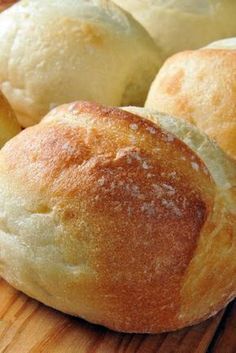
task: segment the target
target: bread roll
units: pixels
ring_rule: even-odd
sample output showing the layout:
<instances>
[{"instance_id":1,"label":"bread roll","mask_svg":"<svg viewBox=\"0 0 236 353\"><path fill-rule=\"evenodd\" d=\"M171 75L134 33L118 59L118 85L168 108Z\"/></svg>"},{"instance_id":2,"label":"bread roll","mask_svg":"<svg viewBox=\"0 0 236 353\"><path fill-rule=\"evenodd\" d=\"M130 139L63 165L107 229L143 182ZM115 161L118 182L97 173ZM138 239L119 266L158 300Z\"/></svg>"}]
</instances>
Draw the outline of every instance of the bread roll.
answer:
<instances>
[{"instance_id":1,"label":"bread roll","mask_svg":"<svg viewBox=\"0 0 236 353\"><path fill-rule=\"evenodd\" d=\"M193 126L185 122L137 108L125 108L135 114L116 108L109 108L91 103L79 102L55 108L40 124L25 130L5 145L0 154L0 275L16 288L54 308L119 331L155 333L168 330L173 330L196 323L214 314L228 303L236 295L236 196L235 192L236 178L235 164L213 143Z\"/></svg>"},{"instance_id":2,"label":"bread roll","mask_svg":"<svg viewBox=\"0 0 236 353\"><path fill-rule=\"evenodd\" d=\"M37 123L52 107L78 99L85 99L111 105L125 105L130 104L143 105L151 82L155 76L159 66L158 51L152 40L146 32L134 19L108 0L31 0L21 1L0 15L0 86L14 109L21 124L25 127Z\"/></svg>"},{"instance_id":3,"label":"bread roll","mask_svg":"<svg viewBox=\"0 0 236 353\"><path fill-rule=\"evenodd\" d=\"M218 0L216 1L210 0L129 0L112 0L118 5L132 14L147 30L154 39L161 51L163 59L177 52L187 49L197 49L210 42L215 40L236 35L236 24L235 20L236 4L236 0Z\"/></svg>"},{"instance_id":4,"label":"bread roll","mask_svg":"<svg viewBox=\"0 0 236 353\"><path fill-rule=\"evenodd\" d=\"M232 158L236 159L236 91L235 87L236 77L236 50L226 49L203 48L202 50L181 52L168 59L163 66L151 86L145 106L189 121L195 125L217 141L217 142Z\"/></svg>"},{"instance_id":5,"label":"bread roll","mask_svg":"<svg viewBox=\"0 0 236 353\"><path fill-rule=\"evenodd\" d=\"M0 0L0 12L4 11L6 9L18 1L16 0Z\"/></svg>"},{"instance_id":6,"label":"bread roll","mask_svg":"<svg viewBox=\"0 0 236 353\"><path fill-rule=\"evenodd\" d=\"M9 104L0 91L0 148L10 139L18 133L19 133L21 129L20 126L17 121L14 113Z\"/></svg>"}]
</instances>

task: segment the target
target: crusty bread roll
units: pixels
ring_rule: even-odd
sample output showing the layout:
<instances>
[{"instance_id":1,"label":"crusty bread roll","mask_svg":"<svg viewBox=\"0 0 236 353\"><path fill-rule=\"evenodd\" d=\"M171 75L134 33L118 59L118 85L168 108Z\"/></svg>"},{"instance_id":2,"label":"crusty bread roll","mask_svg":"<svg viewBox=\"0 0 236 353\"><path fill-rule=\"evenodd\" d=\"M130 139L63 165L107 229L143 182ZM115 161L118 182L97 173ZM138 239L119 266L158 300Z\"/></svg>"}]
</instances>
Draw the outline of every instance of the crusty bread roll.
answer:
<instances>
[{"instance_id":1,"label":"crusty bread roll","mask_svg":"<svg viewBox=\"0 0 236 353\"><path fill-rule=\"evenodd\" d=\"M19 0L0 0L0 12L4 11L6 9L11 6Z\"/></svg>"},{"instance_id":2,"label":"crusty bread roll","mask_svg":"<svg viewBox=\"0 0 236 353\"><path fill-rule=\"evenodd\" d=\"M198 322L214 314L228 303L236 295L236 175L235 164L213 143L193 126L181 120L165 117L139 108L124 108L135 114L116 108L106 108L97 104L79 102L55 108L40 124L25 130L5 145L0 154L0 275L15 287L46 304L62 311L120 331L153 333L175 329Z\"/></svg>"},{"instance_id":3,"label":"crusty bread roll","mask_svg":"<svg viewBox=\"0 0 236 353\"><path fill-rule=\"evenodd\" d=\"M154 39L161 51L163 59L179 51L187 49L197 49L210 42L222 38L236 35L236 23L235 19L236 9L236 0L170 0L112 0L118 5L132 14L147 30Z\"/></svg>"},{"instance_id":4,"label":"crusty bread roll","mask_svg":"<svg viewBox=\"0 0 236 353\"><path fill-rule=\"evenodd\" d=\"M236 57L236 50L208 48L204 48L200 50L181 52L168 59L159 72L151 86L145 106L171 115L185 119L196 125L211 137L215 139L218 143L232 158L236 159Z\"/></svg>"},{"instance_id":5,"label":"crusty bread roll","mask_svg":"<svg viewBox=\"0 0 236 353\"><path fill-rule=\"evenodd\" d=\"M17 121L14 113L9 104L0 91L0 148L10 139L18 133L19 133L21 129L20 126Z\"/></svg>"},{"instance_id":6,"label":"crusty bread roll","mask_svg":"<svg viewBox=\"0 0 236 353\"><path fill-rule=\"evenodd\" d=\"M143 105L150 85L157 72L159 66L158 51L154 43L145 30L134 19L108 0L30 0L26 1L22 0L0 15L0 86L14 109L22 126L32 125L39 121L52 107L78 99L85 99L111 105L125 105L130 104Z\"/></svg>"}]
</instances>

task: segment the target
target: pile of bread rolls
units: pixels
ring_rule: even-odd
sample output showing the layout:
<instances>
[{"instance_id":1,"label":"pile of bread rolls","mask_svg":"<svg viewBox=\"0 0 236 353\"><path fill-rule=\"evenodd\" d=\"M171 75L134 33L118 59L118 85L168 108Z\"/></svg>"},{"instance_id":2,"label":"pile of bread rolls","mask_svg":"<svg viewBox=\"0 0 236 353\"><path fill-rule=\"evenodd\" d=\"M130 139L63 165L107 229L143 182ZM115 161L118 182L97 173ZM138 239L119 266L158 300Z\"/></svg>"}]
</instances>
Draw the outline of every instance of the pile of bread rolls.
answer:
<instances>
[{"instance_id":1,"label":"pile of bread rolls","mask_svg":"<svg viewBox=\"0 0 236 353\"><path fill-rule=\"evenodd\" d=\"M226 39L201 48L208 41L236 34L236 27L232 11L235 5L233 1L203 2L197 9L190 0L177 7L177 1L144 1L142 5L139 1L114 1L132 14L127 13L110 0L21 0L0 14L0 89L6 97L0 96L0 183L0 275L16 288L45 304L64 312L122 332L155 333L174 330L197 323L215 314L236 297L236 38ZM203 38L202 34L193 35L198 20L208 29L209 38ZM189 33L180 36L177 30L183 21ZM165 57L182 49L189 49L171 57L160 67Z\"/></svg>"}]
</instances>

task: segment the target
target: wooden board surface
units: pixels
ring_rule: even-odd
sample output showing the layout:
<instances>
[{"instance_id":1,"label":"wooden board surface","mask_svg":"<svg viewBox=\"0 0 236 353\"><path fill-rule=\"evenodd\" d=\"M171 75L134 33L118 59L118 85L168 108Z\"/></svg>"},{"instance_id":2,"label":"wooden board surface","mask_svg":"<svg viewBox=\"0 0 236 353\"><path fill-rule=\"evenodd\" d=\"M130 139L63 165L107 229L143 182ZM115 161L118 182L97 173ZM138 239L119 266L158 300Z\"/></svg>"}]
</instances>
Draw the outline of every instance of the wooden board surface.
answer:
<instances>
[{"instance_id":1,"label":"wooden board surface","mask_svg":"<svg viewBox=\"0 0 236 353\"><path fill-rule=\"evenodd\" d=\"M197 326L179 331L174 333L155 335L143 335L115 333L106 329L66 315L64 315L33 300L12 288L7 283L0 279L0 353L206 353L236 353L236 305L231 304L225 313L221 312L216 316Z\"/></svg>"}]
</instances>

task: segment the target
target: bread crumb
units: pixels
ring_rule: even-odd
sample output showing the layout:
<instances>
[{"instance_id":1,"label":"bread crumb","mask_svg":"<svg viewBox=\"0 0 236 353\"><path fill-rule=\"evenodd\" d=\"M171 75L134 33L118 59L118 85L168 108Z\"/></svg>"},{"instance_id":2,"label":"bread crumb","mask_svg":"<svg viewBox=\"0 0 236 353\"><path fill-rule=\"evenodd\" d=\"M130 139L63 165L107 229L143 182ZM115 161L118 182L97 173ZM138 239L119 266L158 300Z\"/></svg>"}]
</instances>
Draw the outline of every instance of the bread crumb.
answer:
<instances>
[{"instance_id":1,"label":"bread crumb","mask_svg":"<svg viewBox=\"0 0 236 353\"><path fill-rule=\"evenodd\" d=\"M174 137L172 134L166 133L165 134L162 139L166 142L173 142L175 138Z\"/></svg>"},{"instance_id":2,"label":"bread crumb","mask_svg":"<svg viewBox=\"0 0 236 353\"><path fill-rule=\"evenodd\" d=\"M199 165L195 162L191 162L191 165L194 170L198 171L199 169Z\"/></svg>"},{"instance_id":3,"label":"bread crumb","mask_svg":"<svg viewBox=\"0 0 236 353\"><path fill-rule=\"evenodd\" d=\"M144 161L142 165L143 167L143 169L149 169L150 167L146 161Z\"/></svg>"},{"instance_id":4,"label":"bread crumb","mask_svg":"<svg viewBox=\"0 0 236 353\"><path fill-rule=\"evenodd\" d=\"M180 217L182 214L181 210L179 209L173 201L168 201L170 200L163 199L161 202L163 206L165 206L167 209L172 211L176 216Z\"/></svg>"},{"instance_id":5,"label":"bread crumb","mask_svg":"<svg viewBox=\"0 0 236 353\"><path fill-rule=\"evenodd\" d=\"M155 134L156 133L156 129L152 127L147 127L147 129L146 130L152 134Z\"/></svg>"},{"instance_id":6,"label":"bread crumb","mask_svg":"<svg viewBox=\"0 0 236 353\"><path fill-rule=\"evenodd\" d=\"M103 175L100 179L97 180L99 181L97 181L100 186L103 186L105 183L105 179Z\"/></svg>"},{"instance_id":7,"label":"bread crumb","mask_svg":"<svg viewBox=\"0 0 236 353\"><path fill-rule=\"evenodd\" d=\"M131 129L136 131L137 129L138 131L138 125L134 123L130 124L129 126Z\"/></svg>"}]
</instances>

